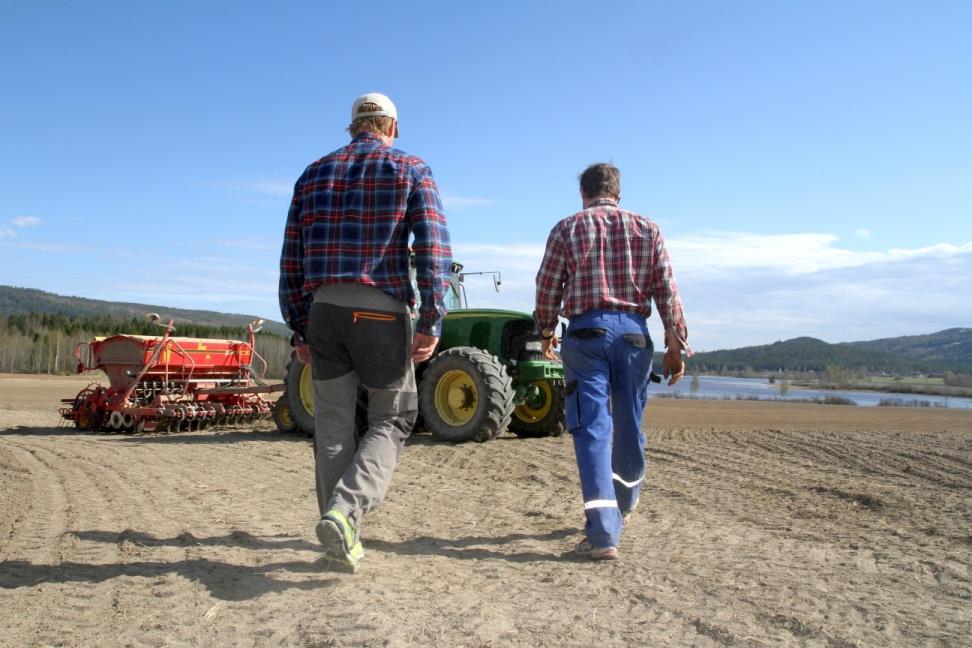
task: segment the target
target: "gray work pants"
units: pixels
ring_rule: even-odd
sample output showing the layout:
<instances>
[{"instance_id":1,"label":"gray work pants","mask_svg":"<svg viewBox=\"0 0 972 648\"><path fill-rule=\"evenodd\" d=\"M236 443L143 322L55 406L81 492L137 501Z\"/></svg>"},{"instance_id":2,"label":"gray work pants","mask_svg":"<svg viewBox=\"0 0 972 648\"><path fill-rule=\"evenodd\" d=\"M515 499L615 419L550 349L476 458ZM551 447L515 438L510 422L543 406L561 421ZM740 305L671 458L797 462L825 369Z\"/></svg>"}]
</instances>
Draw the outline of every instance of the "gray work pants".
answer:
<instances>
[{"instance_id":1,"label":"gray work pants","mask_svg":"<svg viewBox=\"0 0 972 648\"><path fill-rule=\"evenodd\" d=\"M417 418L418 402L414 372L410 356L412 341L412 323L408 307L378 289L360 284L332 284L319 287L314 297L308 330L308 342L311 349L315 415L315 437L314 444L318 503L321 515L333 508L342 511L358 527L363 516L381 503L398 462L401 449ZM355 412L359 384L368 393L368 429L360 439L356 435Z\"/></svg>"}]
</instances>

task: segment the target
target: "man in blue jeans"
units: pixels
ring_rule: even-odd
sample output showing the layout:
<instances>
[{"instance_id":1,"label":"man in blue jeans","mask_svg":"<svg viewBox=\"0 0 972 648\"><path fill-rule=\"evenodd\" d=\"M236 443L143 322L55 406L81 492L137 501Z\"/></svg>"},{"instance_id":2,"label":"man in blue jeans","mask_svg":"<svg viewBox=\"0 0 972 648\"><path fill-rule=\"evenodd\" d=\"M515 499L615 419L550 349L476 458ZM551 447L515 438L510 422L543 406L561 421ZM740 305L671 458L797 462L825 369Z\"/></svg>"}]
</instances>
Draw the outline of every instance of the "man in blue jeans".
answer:
<instances>
[{"instance_id":1,"label":"man in blue jeans","mask_svg":"<svg viewBox=\"0 0 972 648\"><path fill-rule=\"evenodd\" d=\"M641 425L652 368L653 346L646 324L653 299L665 328L666 348L662 373L673 386L684 375L683 348L687 349L687 329L678 292L664 242L657 225L650 219L620 208L620 171L610 164L593 164L579 176L583 210L560 221L551 231L536 282L537 286L535 315L548 356L556 342L558 315L571 321L560 350L565 369L565 400L567 425L573 436L586 517L586 537L576 546L574 554L596 560L617 559L622 526L637 505L645 475L644 438Z\"/></svg>"}]
</instances>

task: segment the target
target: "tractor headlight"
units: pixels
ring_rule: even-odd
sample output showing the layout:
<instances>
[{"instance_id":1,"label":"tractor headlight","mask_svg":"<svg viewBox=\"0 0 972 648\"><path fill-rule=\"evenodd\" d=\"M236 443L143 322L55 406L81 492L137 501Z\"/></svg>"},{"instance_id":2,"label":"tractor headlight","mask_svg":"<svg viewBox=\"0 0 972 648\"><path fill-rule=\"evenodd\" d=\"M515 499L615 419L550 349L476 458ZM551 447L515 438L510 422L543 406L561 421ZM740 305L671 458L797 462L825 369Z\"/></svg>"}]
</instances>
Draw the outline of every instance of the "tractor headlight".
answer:
<instances>
[{"instance_id":1,"label":"tractor headlight","mask_svg":"<svg viewBox=\"0 0 972 648\"><path fill-rule=\"evenodd\" d=\"M541 341L529 341L525 343L524 348L525 350L530 351L541 352L543 349L543 345Z\"/></svg>"}]
</instances>

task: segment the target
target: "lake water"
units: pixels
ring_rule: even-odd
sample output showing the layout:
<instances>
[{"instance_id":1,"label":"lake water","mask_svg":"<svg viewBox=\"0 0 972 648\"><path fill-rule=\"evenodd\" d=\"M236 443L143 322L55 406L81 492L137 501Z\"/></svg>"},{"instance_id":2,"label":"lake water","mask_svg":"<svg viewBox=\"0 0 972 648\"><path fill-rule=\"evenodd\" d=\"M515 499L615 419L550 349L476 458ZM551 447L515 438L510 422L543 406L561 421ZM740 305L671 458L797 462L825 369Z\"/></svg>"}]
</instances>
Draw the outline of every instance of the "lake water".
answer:
<instances>
[{"instance_id":1,"label":"lake water","mask_svg":"<svg viewBox=\"0 0 972 648\"><path fill-rule=\"evenodd\" d=\"M785 398L789 400L822 399L832 395L848 399L860 406L877 406L882 399L899 399L906 402L917 401L927 401L936 406L953 408L972 409L972 398L961 398L932 395L888 392L812 389L798 387L791 384L789 392ZM694 395L701 398L734 399L738 397L756 397L762 399L780 399L779 382L770 385L767 379L743 378L715 376L699 376L699 389ZM686 375L676 386L668 387L664 381L661 385L653 384L649 393L652 397L662 393L676 393L687 396L693 395L691 391L692 376Z\"/></svg>"}]
</instances>

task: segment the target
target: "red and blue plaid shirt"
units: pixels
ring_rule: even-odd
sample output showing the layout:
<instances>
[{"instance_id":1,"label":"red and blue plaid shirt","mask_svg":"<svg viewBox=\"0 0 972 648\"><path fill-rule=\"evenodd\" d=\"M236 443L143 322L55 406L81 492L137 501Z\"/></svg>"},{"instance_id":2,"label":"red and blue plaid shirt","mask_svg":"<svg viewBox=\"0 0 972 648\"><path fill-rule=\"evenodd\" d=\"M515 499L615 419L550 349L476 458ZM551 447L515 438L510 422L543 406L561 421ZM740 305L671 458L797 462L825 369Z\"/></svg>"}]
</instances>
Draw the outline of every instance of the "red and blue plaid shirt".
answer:
<instances>
[{"instance_id":1,"label":"red and blue plaid shirt","mask_svg":"<svg viewBox=\"0 0 972 648\"><path fill-rule=\"evenodd\" d=\"M536 278L536 319L541 329L555 330L560 314L567 319L592 309L605 309L645 314L646 319L651 313L651 299L655 302L666 332L672 331L686 347L687 328L678 291L662 236L657 225L650 219L619 208L615 199L597 199L582 211L560 221L551 231L543 260Z\"/></svg>"},{"instance_id":2,"label":"red and blue plaid shirt","mask_svg":"<svg viewBox=\"0 0 972 648\"><path fill-rule=\"evenodd\" d=\"M280 265L279 298L283 318L291 329L304 338L314 289L329 283L359 283L376 287L399 300L414 306L415 296L409 277L409 234L414 234L413 246L417 282L421 304L415 331L438 337L445 312L444 298L451 264L451 251L447 225L436 184L428 166L420 159L384 145L376 135L366 133L356 136L350 144L309 165L296 183L285 230Z\"/></svg>"}]
</instances>

